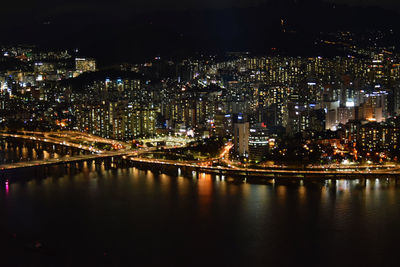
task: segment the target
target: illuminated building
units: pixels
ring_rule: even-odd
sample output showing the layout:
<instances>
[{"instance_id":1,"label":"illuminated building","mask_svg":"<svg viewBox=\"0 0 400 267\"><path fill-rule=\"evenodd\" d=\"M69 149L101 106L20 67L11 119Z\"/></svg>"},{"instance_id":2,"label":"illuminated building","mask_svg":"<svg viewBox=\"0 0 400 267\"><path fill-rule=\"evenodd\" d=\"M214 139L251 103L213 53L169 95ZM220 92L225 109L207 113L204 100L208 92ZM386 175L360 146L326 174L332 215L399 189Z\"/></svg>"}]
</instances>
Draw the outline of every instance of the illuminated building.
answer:
<instances>
[{"instance_id":1,"label":"illuminated building","mask_svg":"<svg viewBox=\"0 0 400 267\"><path fill-rule=\"evenodd\" d=\"M251 161L255 161L257 162L261 161L266 152L268 151L269 147L269 133L267 128L265 124L261 123L250 127L249 134L249 158Z\"/></svg>"},{"instance_id":2,"label":"illuminated building","mask_svg":"<svg viewBox=\"0 0 400 267\"><path fill-rule=\"evenodd\" d=\"M79 73L89 72L93 72L96 71L96 63L95 59L87 58L76 58L75 61L76 71Z\"/></svg>"},{"instance_id":3,"label":"illuminated building","mask_svg":"<svg viewBox=\"0 0 400 267\"><path fill-rule=\"evenodd\" d=\"M399 146L400 130L400 124L398 120L391 120L388 124L388 122L381 123L375 122L371 122L363 124L359 120L354 120L346 124L346 134L345 138L349 141L353 143L357 143L361 149L366 152L373 153L385 151L393 151L397 150Z\"/></svg>"},{"instance_id":4,"label":"illuminated building","mask_svg":"<svg viewBox=\"0 0 400 267\"><path fill-rule=\"evenodd\" d=\"M56 67L55 64L47 62L36 62L34 65L34 72L45 73L51 73L56 71Z\"/></svg>"},{"instance_id":5,"label":"illuminated building","mask_svg":"<svg viewBox=\"0 0 400 267\"><path fill-rule=\"evenodd\" d=\"M233 140L234 144L234 148L237 154L242 157L248 157L249 153L249 122L239 122L234 124L234 138Z\"/></svg>"}]
</instances>

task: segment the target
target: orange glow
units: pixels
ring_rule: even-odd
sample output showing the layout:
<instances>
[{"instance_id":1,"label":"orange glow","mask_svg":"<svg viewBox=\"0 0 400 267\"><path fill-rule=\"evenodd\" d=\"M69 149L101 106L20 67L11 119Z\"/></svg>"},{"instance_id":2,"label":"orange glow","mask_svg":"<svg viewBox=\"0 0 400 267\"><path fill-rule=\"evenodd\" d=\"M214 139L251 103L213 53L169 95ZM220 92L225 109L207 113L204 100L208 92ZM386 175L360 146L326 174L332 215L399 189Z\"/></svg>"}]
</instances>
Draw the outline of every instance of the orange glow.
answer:
<instances>
[{"instance_id":1,"label":"orange glow","mask_svg":"<svg viewBox=\"0 0 400 267\"><path fill-rule=\"evenodd\" d=\"M230 151L233 146L233 144L228 144L224 149L222 153L220 154L220 158L222 158Z\"/></svg>"},{"instance_id":2,"label":"orange glow","mask_svg":"<svg viewBox=\"0 0 400 267\"><path fill-rule=\"evenodd\" d=\"M66 119L62 119L64 120L56 120L56 125L63 127L63 128L67 126L68 124L68 120Z\"/></svg>"},{"instance_id":3,"label":"orange glow","mask_svg":"<svg viewBox=\"0 0 400 267\"><path fill-rule=\"evenodd\" d=\"M208 213L210 209L209 209L212 202L212 197L213 185L212 176L209 174L204 173L200 173L199 176L198 184L199 200L199 206L200 210L203 215L203 216L207 216Z\"/></svg>"}]
</instances>

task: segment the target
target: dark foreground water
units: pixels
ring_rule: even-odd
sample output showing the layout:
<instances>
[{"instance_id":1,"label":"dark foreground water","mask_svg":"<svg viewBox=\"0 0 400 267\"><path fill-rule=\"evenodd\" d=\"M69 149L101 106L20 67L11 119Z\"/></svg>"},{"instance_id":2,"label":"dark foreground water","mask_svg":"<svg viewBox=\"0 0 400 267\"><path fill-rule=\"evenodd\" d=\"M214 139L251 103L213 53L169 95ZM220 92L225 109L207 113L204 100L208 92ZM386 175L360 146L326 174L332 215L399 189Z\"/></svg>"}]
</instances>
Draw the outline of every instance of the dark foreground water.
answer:
<instances>
[{"instance_id":1,"label":"dark foreground water","mask_svg":"<svg viewBox=\"0 0 400 267\"><path fill-rule=\"evenodd\" d=\"M260 183L204 174L185 176L160 174L134 168L113 168L107 165L85 164L67 167L59 166L5 175L0 183L0 266L213 266L398 266L400 238L400 186L395 179L312 182L268 182ZM42 248L34 248L38 241Z\"/></svg>"}]
</instances>

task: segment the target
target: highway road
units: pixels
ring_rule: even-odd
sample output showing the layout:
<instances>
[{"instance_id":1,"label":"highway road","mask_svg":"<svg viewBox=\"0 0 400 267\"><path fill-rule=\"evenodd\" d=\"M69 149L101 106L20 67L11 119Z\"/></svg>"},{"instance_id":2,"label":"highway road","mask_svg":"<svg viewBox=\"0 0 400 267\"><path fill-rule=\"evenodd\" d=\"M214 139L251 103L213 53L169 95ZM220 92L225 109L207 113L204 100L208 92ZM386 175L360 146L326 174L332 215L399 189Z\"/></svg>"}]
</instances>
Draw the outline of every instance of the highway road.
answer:
<instances>
[{"instance_id":1,"label":"highway road","mask_svg":"<svg viewBox=\"0 0 400 267\"><path fill-rule=\"evenodd\" d=\"M167 165L179 167L184 167L191 168L194 170L208 172L206 171L211 171L217 173L221 173L221 172L233 174L235 173L237 174L244 173L248 175L289 175L293 176L318 175L329 176L327 175L340 176L353 176L360 175L358 176L373 175L400 175L400 168L398 167L390 169L366 170L356 170L358 171L346 170L337 171L326 169L328 170L299 170L277 169L273 169L269 170L263 169L239 168L235 167L234 168L218 166L202 166L201 164L182 162L162 160L147 159L141 158L132 158L128 158L133 162L150 164L161 165Z\"/></svg>"},{"instance_id":2,"label":"highway road","mask_svg":"<svg viewBox=\"0 0 400 267\"><path fill-rule=\"evenodd\" d=\"M171 160L149 159L139 157L143 153L147 153L156 150L156 147L141 148L134 150L123 149L112 151L104 151L96 149L91 146L86 146L67 141L65 141L66 135L70 136L76 136L77 132L65 133L24 132L24 134L18 134L0 133L1 136L20 138L45 142L72 147L92 152L92 154L68 157L64 157L60 159L50 159L22 162L0 165L0 170L6 170L67 163L105 158L122 156L130 161L135 162L158 165L162 166L165 165L192 168L200 171L204 171L234 173L244 173L250 175L291 175L295 176L314 175L354 175L400 175L400 167L396 165L380 166L378 169L377 166L361 166L357 167L347 166L319 166L298 170L288 169L284 165L280 168L277 166L271 169L262 169L242 168L235 166L233 162L228 159L228 155L233 146L230 142L227 144L218 157L200 161L179 161ZM85 135L89 140L97 142L104 142L103 138ZM229 167L221 166L209 166L219 162L225 163ZM115 144L116 140L107 140L111 144ZM59 138L54 137L58 134Z\"/></svg>"}]
</instances>

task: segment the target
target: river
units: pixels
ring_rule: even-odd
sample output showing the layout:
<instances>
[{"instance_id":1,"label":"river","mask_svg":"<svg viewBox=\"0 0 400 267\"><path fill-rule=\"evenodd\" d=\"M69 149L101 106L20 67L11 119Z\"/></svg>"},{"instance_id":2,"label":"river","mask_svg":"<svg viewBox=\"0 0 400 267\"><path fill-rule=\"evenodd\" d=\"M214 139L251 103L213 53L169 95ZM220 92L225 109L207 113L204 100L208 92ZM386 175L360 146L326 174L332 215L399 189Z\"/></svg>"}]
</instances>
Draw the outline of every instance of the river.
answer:
<instances>
[{"instance_id":1,"label":"river","mask_svg":"<svg viewBox=\"0 0 400 267\"><path fill-rule=\"evenodd\" d=\"M17 171L2 178L0 188L0 244L3 266L218 266L392 266L397 259L398 243L400 239L400 181L394 178L388 179L305 181L284 180L260 182L206 174L183 176L177 174L166 174L133 168L126 168L105 164L84 163L76 164Z\"/></svg>"}]
</instances>

